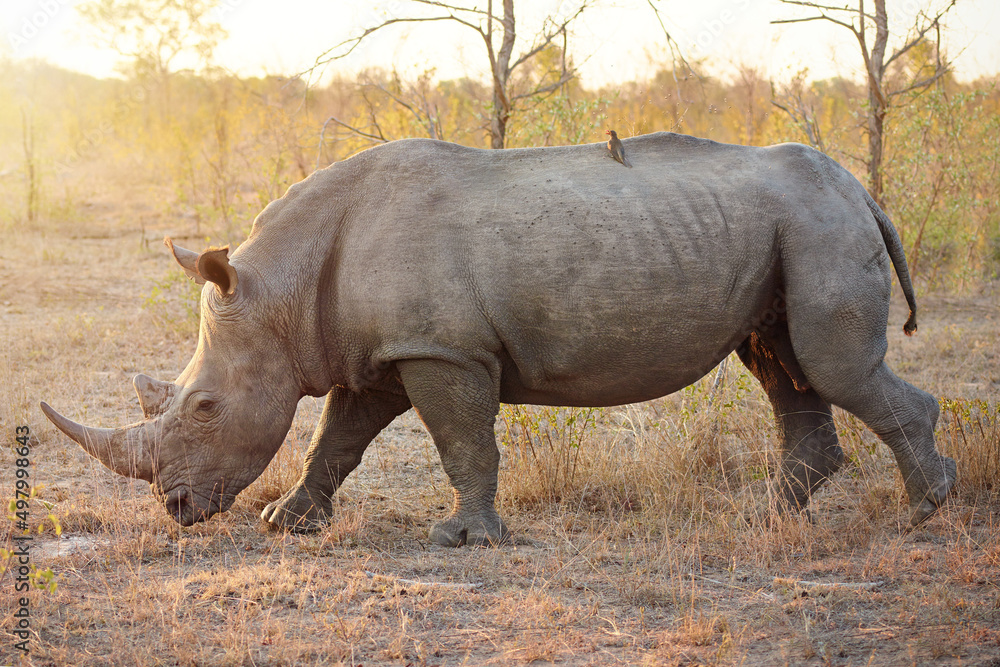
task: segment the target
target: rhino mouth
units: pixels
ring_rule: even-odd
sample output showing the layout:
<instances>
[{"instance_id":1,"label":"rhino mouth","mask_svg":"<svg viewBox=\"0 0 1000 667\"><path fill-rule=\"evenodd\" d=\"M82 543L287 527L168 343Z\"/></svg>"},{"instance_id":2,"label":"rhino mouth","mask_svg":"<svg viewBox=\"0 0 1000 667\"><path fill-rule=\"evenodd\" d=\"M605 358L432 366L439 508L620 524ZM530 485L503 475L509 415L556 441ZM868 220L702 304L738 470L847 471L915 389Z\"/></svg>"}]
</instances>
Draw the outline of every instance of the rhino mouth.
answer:
<instances>
[{"instance_id":1,"label":"rhino mouth","mask_svg":"<svg viewBox=\"0 0 1000 667\"><path fill-rule=\"evenodd\" d=\"M229 494L221 494L213 492L208 498L202 497L187 486L181 486L161 494L161 500L168 515L179 524L183 526L190 526L209 519L216 514L226 511L232 506L236 496Z\"/></svg>"}]
</instances>

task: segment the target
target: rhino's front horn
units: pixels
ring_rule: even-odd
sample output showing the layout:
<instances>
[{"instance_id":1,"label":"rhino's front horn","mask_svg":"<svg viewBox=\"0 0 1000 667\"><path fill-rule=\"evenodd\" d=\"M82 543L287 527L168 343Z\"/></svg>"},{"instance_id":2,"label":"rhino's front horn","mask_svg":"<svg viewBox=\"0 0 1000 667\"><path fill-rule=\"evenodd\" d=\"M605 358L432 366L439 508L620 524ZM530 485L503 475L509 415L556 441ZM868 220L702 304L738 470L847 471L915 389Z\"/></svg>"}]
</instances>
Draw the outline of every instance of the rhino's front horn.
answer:
<instances>
[{"instance_id":1,"label":"rhino's front horn","mask_svg":"<svg viewBox=\"0 0 1000 667\"><path fill-rule=\"evenodd\" d=\"M46 403L41 401L40 407L47 418L59 429L82 447L85 451L111 470L121 475L152 482L152 470L151 443L147 443L148 436L147 429L148 423L135 424L119 429L92 428L84 426L62 416Z\"/></svg>"}]
</instances>

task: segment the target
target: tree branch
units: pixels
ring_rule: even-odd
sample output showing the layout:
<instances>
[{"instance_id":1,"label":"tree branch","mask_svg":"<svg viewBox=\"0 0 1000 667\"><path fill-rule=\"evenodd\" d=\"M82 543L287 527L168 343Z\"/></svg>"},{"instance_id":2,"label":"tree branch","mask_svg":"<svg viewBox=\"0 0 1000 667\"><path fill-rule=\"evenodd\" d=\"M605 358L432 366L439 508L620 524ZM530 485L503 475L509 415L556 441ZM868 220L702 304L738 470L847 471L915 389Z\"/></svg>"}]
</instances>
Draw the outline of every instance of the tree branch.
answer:
<instances>
[{"instance_id":1,"label":"tree branch","mask_svg":"<svg viewBox=\"0 0 1000 667\"><path fill-rule=\"evenodd\" d=\"M825 153L826 149L821 135L819 126L814 117L810 117L808 111L803 108L804 104L800 98L795 100L800 106L794 110L772 98L771 104L785 112L796 126L797 126L805 133L810 145Z\"/></svg>"},{"instance_id":2,"label":"tree branch","mask_svg":"<svg viewBox=\"0 0 1000 667\"><path fill-rule=\"evenodd\" d=\"M292 79L301 77L314 71L318 68L337 60L344 58L351 54L364 39L377 31L395 24L446 21L454 21L474 30L485 38L485 34L479 26L453 15L448 16L391 18L376 26L366 29L361 35L347 39L325 51L317 57L313 65L293 76ZM348 44L352 45L345 52L332 56L327 56Z\"/></svg>"},{"instance_id":3,"label":"tree branch","mask_svg":"<svg viewBox=\"0 0 1000 667\"><path fill-rule=\"evenodd\" d=\"M533 89L532 91L515 95L510 98L511 102L527 98L550 93L560 88L570 81L575 75L575 70L568 70L561 76L559 80L551 84Z\"/></svg>"},{"instance_id":4,"label":"tree branch","mask_svg":"<svg viewBox=\"0 0 1000 667\"><path fill-rule=\"evenodd\" d=\"M840 7L825 5L819 3L802 0L779 0L783 4L806 7L806 8L817 9L821 11L844 12L852 14L860 14L869 20L874 20L874 16L859 12L847 6Z\"/></svg>"},{"instance_id":5,"label":"tree branch","mask_svg":"<svg viewBox=\"0 0 1000 667\"><path fill-rule=\"evenodd\" d=\"M321 134L320 145L320 151L322 151L322 144L327 125L332 122L344 128L357 135L371 139L380 143L388 143L389 139L384 138L381 130L376 123L375 127L378 134L372 134L342 121L334 116L330 116L324 123ZM317 156L317 169L319 164L320 156Z\"/></svg>"},{"instance_id":6,"label":"tree branch","mask_svg":"<svg viewBox=\"0 0 1000 667\"><path fill-rule=\"evenodd\" d=\"M930 30L935 29L939 30L939 22L955 5L958 0L952 0L949 4L935 15L927 24L922 27L918 27L915 22L914 29L918 33L912 39L898 49L887 59L885 63L887 67L894 61L903 55L922 41ZM938 40L938 46L940 46L940 40Z\"/></svg>"},{"instance_id":7,"label":"tree branch","mask_svg":"<svg viewBox=\"0 0 1000 667\"><path fill-rule=\"evenodd\" d=\"M329 123L336 120L331 116L323 123L317 149L317 155L315 167L315 170L320 169L320 165L323 153L323 149L325 141L325 133Z\"/></svg>"},{"instance_id":8,"label":"tree branch","mask_svg":"<svg viewBox=\"0 0 1000 667\"><path fill-rule=\"evenodd\" d=\"M397 104L406 109L427 132L431 139L440 139L438 128L438 123L435 122L435 114L428 108L430 104L425 95L422 93L414 91L416 96L424 102L424 108L419 109L398 95L394 93L380 83L365 83L364 86L377 89ZM397 81L399 76L394 74Z\"/></svg>"},{"instance_id":9,"label":"tree branch","mask_svg":"<svg viewBox=\"0 0 1000 667\"><path fill-rule=\"evenodd\" d=\"M681 86L681 80L677 77L678 61L682 64L686 72L684 79L689 75L693 76L699 85L703 100L707 100L704 80L685 57L682 50L667 28L659 11L653 0L647 0L647 4L653 12L664 35L671 60L671 76L674 82L677 104L686 103L690 105L695 100L685 100ZM675 119L673 129L677 129L690 107L688 105Z\"/></svg>"},{"instance_id":10,"label":"tree branch","mask_svg":"<svg viewBox=\"0 0 1000 667\"><path fill-rule=\"evenodd\" d=\"M911 84L902 89L889 92L887 96L890 98L903 95L914 90L928 87L938 80L947 73L951 71L950 67L945 66L936 70L934 74Z\"/></svg>"},{"instance_id":11,"label":"tree branch","mask_svg":"<svg viewBox=\"0 0 1000 667\"><path fill-rule=\"evenodd\" d=\"M659 10L655 5L653 0L646 0L652 10L664 34L671 57L671 73L675 83L675 90L679 102L683 99L680 88L680 82L677 77L676 73L678 60L683 64L688 73L692 74L700 83L702 80L698 73L691 66L684 56L682 51L677 43L667 29L660 14Z\"/></svg>"},{"instance_id":12,"label":"tree branch","mask_svg":"<svg viewBox=\"0 0 1000 667\"><path fill-rule=\"evenodd\" d=\"M588 7L588 2L584 1L578 8L577 11L548 33L543 34L541 43L534 46L527 52L521 55L510 68L511 72L521 64L535 55L551 44L555 38L561 34L565 37L568 26L584 12Z\"/></svg>"},{"instance_id":13,"label":"tree branch","mask_svg":"<svg viewBox=\"0 0 1000 667\"><path fill-rule=\"evenodd\" d=\"M378 118L376 113L375 106L366 94L362 93L362 97L365 101L368 108L369 115L372 125L377 133L378 139L384 142L390 141L385 136L378 122Z\"/></svg>"},{"instance_id":14,"label":"tree branch","mask_svg":"<svg viewBox=\"0 0 1000 667\"><path fill-rule=\"evenodd\" d=\"M785 24L798 23L819 20L826 20L848 29L857 36L859 34L857 30L853 25L826 15L816 16L792 19L780 19L770 21L770 24Z\"/></svg>"},{"instance_id":15,"label":"tree branch","mask_svg":"<svg viewBox=\"0 0 1000 667\"><path fill-rule=\"evenodd\" d=\"M470 8L449 4L435 0L411 0L414 2L420 4L437 7L443 9L456 12L465 12L474 14L478 14L482 16L488 16L490 12L478 9L474 7Z\"/></svg>"},{"instance_id":16,"label":"tree branch","mask_svg":"<svg viewBox=\"0 0 1000 667\"><path fill-rule=\"evenodd\" d=\"M805 133L810 145L824 152L828 152L823 139L820 124L816 117L815 107L805 99L805 79L808 71L802 70L785 86L780 101L774 83L771 84L771 104L785 112L794 125Z\"/></svg>"}]
</instances>

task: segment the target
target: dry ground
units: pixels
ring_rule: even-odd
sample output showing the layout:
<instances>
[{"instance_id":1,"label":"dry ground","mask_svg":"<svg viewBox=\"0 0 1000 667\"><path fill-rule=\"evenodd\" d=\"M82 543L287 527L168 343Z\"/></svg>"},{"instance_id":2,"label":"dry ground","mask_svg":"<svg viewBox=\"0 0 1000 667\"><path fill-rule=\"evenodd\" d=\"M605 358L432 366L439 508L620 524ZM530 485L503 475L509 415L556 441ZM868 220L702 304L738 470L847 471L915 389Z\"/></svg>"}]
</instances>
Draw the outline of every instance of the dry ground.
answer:
<instances>
[{"instance_id":1,"label":"dry ground","mask_svg":"<svg viewBox=\"0 0 1000 667\"><path fill-rule=\"evenodd\" d=\"M151 203L170 198L146 188L127 192L90 182L94 195L75 199L58 222L5 228L0 239L0 434L11 445L17 424L32 431L32 481L40 491L31 508L32 524L44 524L32 551L33 564L55 572L57 589L31 592L32 653L22 658L13 649L14 574L0 568L0 664L61 665L258 665L485 664L1000 665L1000 504L996 489L1000 459L997 405L1000 392L1000 312L995 286L965 297L922 296L921 332L911 340L900 335L904 312L895 306L890 327L890 363L902 377L950 401L940 422L939 445L960 459L962 484L944 511L915 532L900 531L906 500L887 449L850 415L836 415L850 464L814 499L814 524L798 518L767 524L766 478L774 432L765 398L737 361L731 365L719 392L711 396L710 378L669 398L638 406L593 411L507 410L497 429L504 445L501 507L517 537L514 545L493 549L446 549L427 543L427 528L450 507L450 492L429 438L412 411L396 421L378 438L339 496L339 519L318 535L290 535L267 531L256 516L263 505L293 481L322 403L305 398L282 453L229 513L181 530L150 497L146 485L112 476L48 424L36 406L44 399L69 416L92 425L120 425L140 418L130 379L139 371L167 380L177 376L194 350L195 319L188 313L191 292L158 242L166 232L197 248L190 219ZM0 448L0 497L14 496L14 453ZM62 524L62 536L55 537L43 500ZM12 522L3 523L0 545L11 548Z\"/></svg>"}]
</instances>

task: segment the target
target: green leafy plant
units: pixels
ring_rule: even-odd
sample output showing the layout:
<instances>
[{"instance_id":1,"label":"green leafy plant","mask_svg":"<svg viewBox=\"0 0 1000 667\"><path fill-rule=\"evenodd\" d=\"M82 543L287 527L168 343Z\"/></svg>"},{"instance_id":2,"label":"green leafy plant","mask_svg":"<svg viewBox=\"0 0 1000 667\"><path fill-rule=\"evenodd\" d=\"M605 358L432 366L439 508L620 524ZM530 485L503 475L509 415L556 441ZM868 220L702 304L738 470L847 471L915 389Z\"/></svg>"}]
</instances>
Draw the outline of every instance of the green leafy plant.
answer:
<instances>
[{"instance_id":1,"label":"green leafy plant","mask_svg":"<svg viewBox=\"0 0 1000 667\"><path fill-rule=\"evenodd\" d=\"M533 478L536 482L536 492L539 499L557 500L574 486L583 443L595 433L601 412L599 408L559 408L543 406L503 405L499 417L502 426L500 440L507 457L507 467L523 478Z\"/></svg>"}]
</instances>

